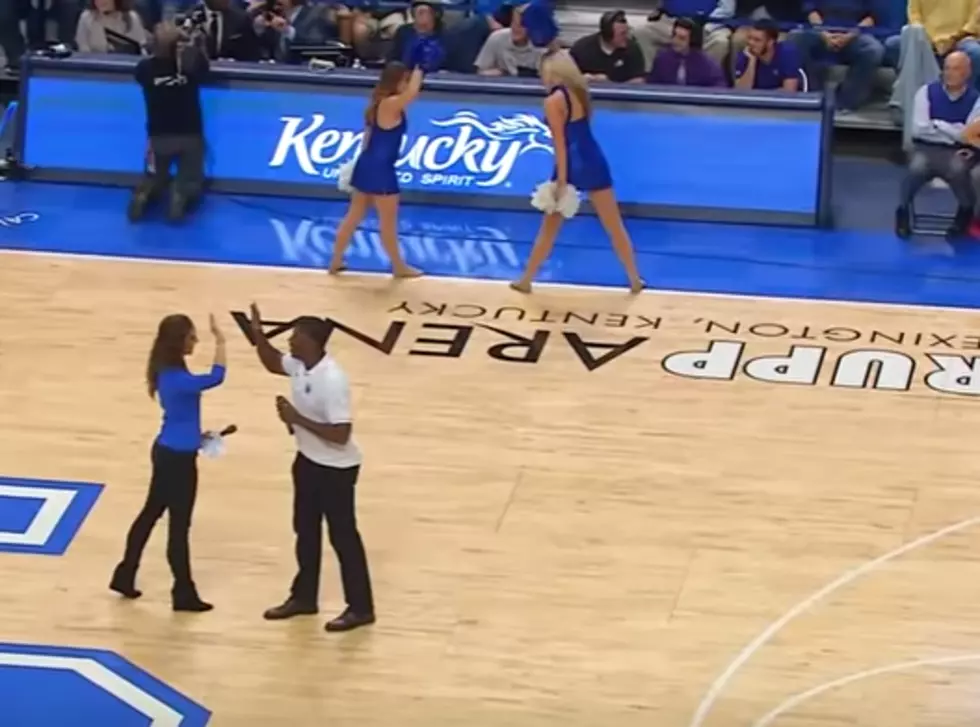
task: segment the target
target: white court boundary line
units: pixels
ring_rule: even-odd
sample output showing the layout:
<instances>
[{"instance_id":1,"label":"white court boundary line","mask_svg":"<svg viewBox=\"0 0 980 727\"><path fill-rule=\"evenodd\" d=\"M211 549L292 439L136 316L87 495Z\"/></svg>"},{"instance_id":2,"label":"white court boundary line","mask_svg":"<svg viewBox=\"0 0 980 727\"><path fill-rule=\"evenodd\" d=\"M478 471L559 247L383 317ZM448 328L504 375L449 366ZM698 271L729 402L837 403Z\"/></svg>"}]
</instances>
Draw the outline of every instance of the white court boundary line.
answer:
<instances>
[{"instance_id":1,"label":"white court boundary line","mask_svg":"<svg viewBox=\"0 0 980 727\"><path fill-rule=\"evenodd\" d=\"M846 572L833 581L796 604L781 617L772 623L741 651L715 680L702 700L690 722L690 727L701 727L726 687L738 671L777 633L787 624L827 596L880 566L904 554L971 526L980 523L980 515L967 520L959 522L918 538Z\"/></svg>"},{"instance_id":2,"label":"white court boundary line","mask_svg":"<svg viewBox=\"0 0 980 727\"><path fill-rule=\"evenodd\" d=\"M819 695L846 685L884 674L907 671L930 666L938 666L962 663L974 661L980 661L980 652L961 655L900 662L861 671L830 681L790 697L755 723L752 727L767 727L782 714Z\"/></svg>"},{"instance_id":3,"label":"white court boundary line","mask_svg":"<svg viewBox=\"0 0 980 727\"><path fill-rule=\"evenodd\" d=\"M726 300L840 306L877 309L916 310L959 313L975 313L977 308L934 305L921 303L900 303L857 301L843 299L769 296L750 294L722 293L655 288L647 288L640 295L703 298ZM74 260L183 266L237 270L285 272L296 274L311 274L327 277L326 269L297 266L261 264L228 263L209 261L197 261L162 258L80 253L71 253L26 249L0 248L0 254L56 258ZM546 288L558 290L603 292L608 293L628 293L627 286L617 287L542 281L533 283L535 288ZM423 279L461 284L506 285L508 281L495 279L456 276L430 275ZM388 278L390 273L350 271L343 275L349 278L357 277ZM398 283L407 285L412 284L409 280Z\"/></svg>"}]
</instances>

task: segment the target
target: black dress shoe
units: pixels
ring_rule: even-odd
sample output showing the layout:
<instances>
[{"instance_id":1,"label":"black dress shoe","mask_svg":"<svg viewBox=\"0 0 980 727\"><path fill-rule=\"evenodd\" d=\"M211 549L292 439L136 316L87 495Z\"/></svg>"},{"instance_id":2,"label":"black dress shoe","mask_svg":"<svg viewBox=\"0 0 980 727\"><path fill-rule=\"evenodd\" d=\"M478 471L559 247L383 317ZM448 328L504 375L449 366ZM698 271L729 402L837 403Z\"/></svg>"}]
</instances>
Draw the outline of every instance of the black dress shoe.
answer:
<instances>
[{"instance_id":1,"label":"black dress shoe","mask_svg":"<svg viewBox=\"0 0 980 727\"><path fill-rule=\"evenodd\" d=\"M374 613L358 613L349 608L338 617L328 622L325 626L325 630L329 632L340 632L349 631L357 628L375 623L376 619Z\"/></svg>"},{"instance_id":2,"label":"black dress shoe","mask_svg":"<svg viewBox=\"0 0 980 727\"><path fill-rule=\"evenodd\" d=\"M174 598L172 602L173 611L178 612L186 612L201 613L213 610L214 606L206 602L195 596L188 598Z\"/></svg>"},{"instance_id":3,"label":"black dress shoe","mask_svg":"<svg viewBox=\"0 0 980 727\"><path fill-rule=\"evenodd\" d=\"M116 567L109 585L110 589L128 599L137 599L142 596L142 592L135 588L135 576L130 574L121 566Z\"/></svg>"},{"instance_id":4,"label":"black dress shoe","mask_svg":"<svg viewBox=\"0 0 980 727\"><path fill-rule=\"evenodd\" d=\"M263 617L267 620L282 620L301 615L314 615L319 612L316 605L307 604L290 598L282 604L278 606L270 608L264 612Z\"/></svg>"}]
</instances>

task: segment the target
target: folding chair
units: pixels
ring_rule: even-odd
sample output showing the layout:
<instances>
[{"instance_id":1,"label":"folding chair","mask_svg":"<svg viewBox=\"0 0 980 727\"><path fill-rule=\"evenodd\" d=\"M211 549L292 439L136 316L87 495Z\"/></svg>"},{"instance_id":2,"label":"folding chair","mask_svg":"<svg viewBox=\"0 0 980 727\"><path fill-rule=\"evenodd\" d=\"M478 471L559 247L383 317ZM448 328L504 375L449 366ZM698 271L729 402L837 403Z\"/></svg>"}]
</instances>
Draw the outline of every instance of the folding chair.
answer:
<instances>
[{"instance_id":1,"label":"folding chair","mask_svg":"<svg viewBox=\"0 0 980 727\"><path fill-rule=\"evenodd\" d=\"M917 206L918 195L913 199L910 206L910 224L912 233L916 235L934 237L945 237L946 230L953 224L955 213L932 211L922 211L921 203Z\"/></svg>"}]
</instances>

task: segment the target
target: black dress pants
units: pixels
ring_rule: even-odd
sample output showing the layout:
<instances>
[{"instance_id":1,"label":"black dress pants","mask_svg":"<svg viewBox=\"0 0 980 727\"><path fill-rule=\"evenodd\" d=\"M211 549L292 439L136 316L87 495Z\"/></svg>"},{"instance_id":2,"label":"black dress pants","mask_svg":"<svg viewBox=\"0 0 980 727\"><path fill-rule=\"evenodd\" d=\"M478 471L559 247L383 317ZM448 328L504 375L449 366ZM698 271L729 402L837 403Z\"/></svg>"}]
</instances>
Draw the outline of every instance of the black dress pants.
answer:
<instances>
[{"instance_id":1,"label":"black dress pants","mask_svg":"<svg viewBox=\"0 0 980 727\"><path fill-rule=\"evenodd\" d=\"M176 451L154 443L151 456L152 464L152 475L146 502L130 528L127 538L124 558L117 571L129 579L134 579L146 544L156 523L166 511L169 516L168 529L167 558L174 578L173 593L176 598L195 596L196 591L191 575L189 548L189 534L198 485L197 452Z\"/></svg>"},{"instance_id":2,"label":"black dress pants","mask_svg":"<svg viewBox=\"0 0 980 727\"><path fill-rule=\"evenodd\" d=\"M334 468L318 464L298 453L292 468L294 487L293 524L296 537L296 557L299 569L292 585L291 598L304 605L317 606L321 568L323 518L326 518L330 543L338 558L346 602L350 610L359 614L374 614L374 605L365 551L356 523L355 508L355 487L360 467Z\"/></svg>"}]
</instances>

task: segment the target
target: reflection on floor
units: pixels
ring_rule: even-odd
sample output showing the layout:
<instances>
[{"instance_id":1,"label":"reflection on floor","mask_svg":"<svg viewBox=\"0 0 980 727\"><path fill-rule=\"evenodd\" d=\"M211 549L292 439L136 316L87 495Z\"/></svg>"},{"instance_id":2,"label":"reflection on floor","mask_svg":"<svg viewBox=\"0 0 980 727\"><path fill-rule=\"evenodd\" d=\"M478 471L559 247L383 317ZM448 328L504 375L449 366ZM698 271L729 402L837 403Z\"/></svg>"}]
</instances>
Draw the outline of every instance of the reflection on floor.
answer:
<instances>
[{"instance_id":1,"label":"reflection on floor","mask_svg":"<svg viewBox=\"0 0 980 727\"><path fill-rule=\"evenodd\" d=\"M949 245L939 240L903 244L886 230L813 230L629 220L628 225L637 250L641 272L655 289L693 292L965 307L974 307L980 299L980 247L976 244ZM154 219L133 227L123 217L127 192L121 189L28 183L0 184L0 248L44 252L299 268L322 268L328 260L335 230L345 210L342 203L299 199L210 197L194 217L178 229ZM405 206L402 212L402 240L407 260L433 275L496 280L512 279L521 269L540 221L534 213ZM542 281L595 286L624 286L625 279L595 217L579 217L566 224L553 257L542 274ZM369 221L357 236L347 259L353 271L383 271L388 267L374 224Z\"/></svg>"}]
</instances>

